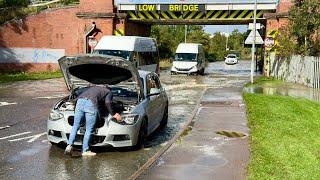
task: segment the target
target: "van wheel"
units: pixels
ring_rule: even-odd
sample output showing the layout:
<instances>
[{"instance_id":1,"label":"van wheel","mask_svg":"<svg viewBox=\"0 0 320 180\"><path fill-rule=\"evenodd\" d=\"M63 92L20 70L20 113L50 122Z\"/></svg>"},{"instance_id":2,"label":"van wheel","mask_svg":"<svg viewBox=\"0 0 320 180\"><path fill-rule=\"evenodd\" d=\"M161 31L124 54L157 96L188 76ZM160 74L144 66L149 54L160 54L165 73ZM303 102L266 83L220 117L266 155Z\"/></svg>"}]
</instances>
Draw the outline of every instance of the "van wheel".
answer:
<instances>
[{"instance_id":1,"label":"van wheel","mask_svg":"<svg viewBox=\"0 0 320 180\"><path fill-rule=\"evenodd\" d=\"M140 127L138 138L138 142L137 143L134 147L134 149L138 150L139 149L143 148L147 139L147 124L146 119L143 119L142 123Z\"/></svg>"},{"instance_id":2,"label":"van wheel","mask_svg":"<svg viewBox=\"0 0 320 180\"><path fill-rule=\"evenodd\" d=\"M160 123L159 128L162 129L166 127L168 122L168 105L166 105L166 106L163 117Z\"/></svg>"},{"instance_id":3,"label":"van wheel","mask_svg":"<svg viewBox=\"0 0 320 180\"><path fill-rule=\"evenodd\" d=\"M203 67L199 72L199 74L203 76L204 74L205 69Z\"/></svg>"}]
</instances>

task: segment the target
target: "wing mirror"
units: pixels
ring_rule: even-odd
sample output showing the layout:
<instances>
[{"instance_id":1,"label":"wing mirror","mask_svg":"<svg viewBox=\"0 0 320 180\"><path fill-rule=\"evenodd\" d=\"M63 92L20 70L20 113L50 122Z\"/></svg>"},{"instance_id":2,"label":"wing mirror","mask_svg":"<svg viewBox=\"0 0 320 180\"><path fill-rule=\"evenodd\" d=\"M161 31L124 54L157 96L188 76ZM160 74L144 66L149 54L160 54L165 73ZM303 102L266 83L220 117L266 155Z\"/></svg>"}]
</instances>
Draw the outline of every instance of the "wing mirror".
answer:
<instances>
[{"instance_id":1,"label":"wing mirror","mask_svg":"<svg viewBox=\"0 0 320 180\"><path fill-rule=\"evenodd\" d=\"M159 95L160 93L160 89L156 88L151 88L150 91L151 92L147 95L150 96Z\"/></svg>"}]
</instances>

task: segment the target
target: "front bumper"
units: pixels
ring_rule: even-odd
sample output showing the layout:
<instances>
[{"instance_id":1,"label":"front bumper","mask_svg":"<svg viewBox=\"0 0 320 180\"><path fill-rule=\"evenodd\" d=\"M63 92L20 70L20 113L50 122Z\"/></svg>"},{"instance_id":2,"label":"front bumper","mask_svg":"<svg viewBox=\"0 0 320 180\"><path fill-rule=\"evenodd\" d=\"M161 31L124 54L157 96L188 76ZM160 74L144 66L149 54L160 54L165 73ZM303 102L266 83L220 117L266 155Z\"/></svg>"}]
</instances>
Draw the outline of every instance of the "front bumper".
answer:
<instances>
[{"instance_id":1,"label":"front bumper","mask_svg":"<svg viewBox=\"0 0 320 180\"><path fill-rule=\"evenodd\" d=\"M141 122L140 118L134 125L122 125L117 123L110 120L110 121L106 118L104 125L100 128L96 129L92 137L90 146L105 146L122 147L135 146L138 140L138 136ZM56 121L47 120L47 137L50 142L57 143L67 143L72 127L64 118ZM82 140L84 133L81 133L78 131L74 145L82 145Z\"/></svg>"},{"instance_id":2,"label":"front bumper","mask_svg":"<svg viewBox=\"0 0 320 180\"><path fill-rule=\"evenodd\" d=\"M232 64L237 64L237 61L235 60L229 60L224 62L229 65Z\"/></svg>"},{"instance_id":3,"label":"front bumper","mask_svg":"<svg viewBox=\"0 0 320 180\"><path fill-rule=\"evenodd\" d=\"M189 74L198 73L198 69L195 67L187 69L180 69L173 67L171 69L171 74Z\"/></svg>"}]
</instances>

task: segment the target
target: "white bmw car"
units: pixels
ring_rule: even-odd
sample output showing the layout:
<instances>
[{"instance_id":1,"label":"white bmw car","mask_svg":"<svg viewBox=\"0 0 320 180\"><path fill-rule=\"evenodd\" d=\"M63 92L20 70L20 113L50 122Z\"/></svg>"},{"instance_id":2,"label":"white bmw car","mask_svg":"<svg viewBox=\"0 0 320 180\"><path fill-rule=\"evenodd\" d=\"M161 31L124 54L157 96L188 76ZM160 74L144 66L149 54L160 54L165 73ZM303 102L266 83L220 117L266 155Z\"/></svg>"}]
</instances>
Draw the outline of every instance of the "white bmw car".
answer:
<instances>
[{"instance_id":1,"label":"white bmw car","mask_svg":"<svg viewBox=\"0 0 320 180\"><path fill-rule=\"evenodd\" d=\"M147 136L158 128L162 128L166 126L168 119L168 98L164 89L161 84L157 74L153 72L145 71L139 71L133 66L131 62L122 58L118 57L99 55L82 55L78 56L62 57L59 61L60 67L63 73L70 95L62 99L55 104L49 115L47 122L47 136L49 141L53 144L66 143L72 128L74 119L75 100L79 94L92 84L108 84L111 88L113 95L113 106L116 112L121 114L123 121L119 123L115 120L106 112L100 111L100 117L95 126L95 130L90 145L93 146L103 146L124 147L131 146L142 147ZM86 126L82 124L76 137L75 145L82 145L82 141Z\"/></svg>"}]
</instances>

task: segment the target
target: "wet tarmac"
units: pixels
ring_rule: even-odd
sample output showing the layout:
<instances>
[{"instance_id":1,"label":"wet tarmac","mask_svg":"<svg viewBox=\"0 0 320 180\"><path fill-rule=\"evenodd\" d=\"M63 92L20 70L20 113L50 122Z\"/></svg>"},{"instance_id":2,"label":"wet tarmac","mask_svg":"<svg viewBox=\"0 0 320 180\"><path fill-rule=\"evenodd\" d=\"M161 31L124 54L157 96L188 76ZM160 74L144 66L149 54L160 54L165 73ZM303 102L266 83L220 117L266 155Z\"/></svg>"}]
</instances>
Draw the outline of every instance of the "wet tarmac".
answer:
<instances>
[{"instance_id":1,"label":"wet tarmac","mask_svg":"<svg viewBox=\"0 0 320 180\"><path fill-rule=\"evenodd\" d=\"M83 158L78 155L71 157L63 155L64 148L52 145L47 141L45 136L47 116L51 108L58 99L68 94L63 79L56 79L40 81L34 81L18 82L10 84L2 84L0 87L0 101L4 105L0 107L0 120L1 126L7 127L0 130L1 155L0 168L0 179L107 179L127 179L132 174L173 137L179 129L183 126L186 119L190 116L203 89L202 87L192 87L181 82L187 82L198 77L183 77L184 80L179 82L180 77L176 77L174 84L167 83L166 79L171 79L169 75L164 72L161 78L169 96L169 118L167 127L160 131L153 133L148 139L146 143L146 147L137 151L133 151L126 148L105 148L93 149L99 153L96 157L90 158ZM30 143L29 140L34 138L36 139ZM34 137L27 138L30 136L40 136Z\"/></svg>"},{"instance_id":2,"label":"wet tarmac","mask_svg":"<svg viewBox=\"0 0 320 180\"><path fill-rule=\"evenodd\" d=\"M265 83L258 85L252 85L248 87L244 88L244 92L259 94L270 95L289 96L299 98L305 98L313 101L320 102L320 90L307 87L307 86L291 83L285 82L281 82L279 83Z\"/></svg>"},{"instance_id":3,"label":"wet tarmac","mask_svg":"<svg viewBox=\"0 0 320 180\"><path fill-rule=\"evenodd\" d=\"M98 153L97 157L87 158L83 158L76 155L72 157L63 155L64 148L53 146L47 141L45 136L47 116L51 108L58 99L68 94L63 79L56 79L40 81L33 81L19 82L11 84L0 84L0 121L1 127L8 127L0 130L0 141L1 145L0 158L0 179L126 179L130 176L174 136L190 117L202 93L205 88L218 89L224 87L242 87L243 83L248 81L250 62L244 61L240 61L240 63L233 66L226 65L222 62L210 63L205 72L205 76L189 76L183 75L171 76L169 71L162 71L160 77L169 97L169 118L168 125L164 130L155 132L149 137L145 148L137 151L132 151L125 148L120 149L110 148L95 149ZM213 163L209 160L199 161L198 165L212 165L212 163L224 164L224 159L216 159ZM204 97L207 99L220 99L218 91L217 95ZM209 147L204 147L204 150Z\"/></svg>"},{"instance_id":4,"label":"wet tarmac","mask_svg":"<svg viewBox=\"0 0 320 180\"><path fill-rule=\"evenodd\" d=\"M140 175L138 179L246 179L246 168L249 161L249 148L248 144L249 134L249 130L247 124L245 109L242 98L242 88L246 82L250 80L250 61L240 61L240 63L234 66L227 66L220 62L210 64L206 72L206 76L197 79L197 85L205 85L206 89L204 94L201 99L200 107L197 112L191 123L186 129L180 138L165 152L160 157L156 162Z\"/></svg>"}]
</instances>

